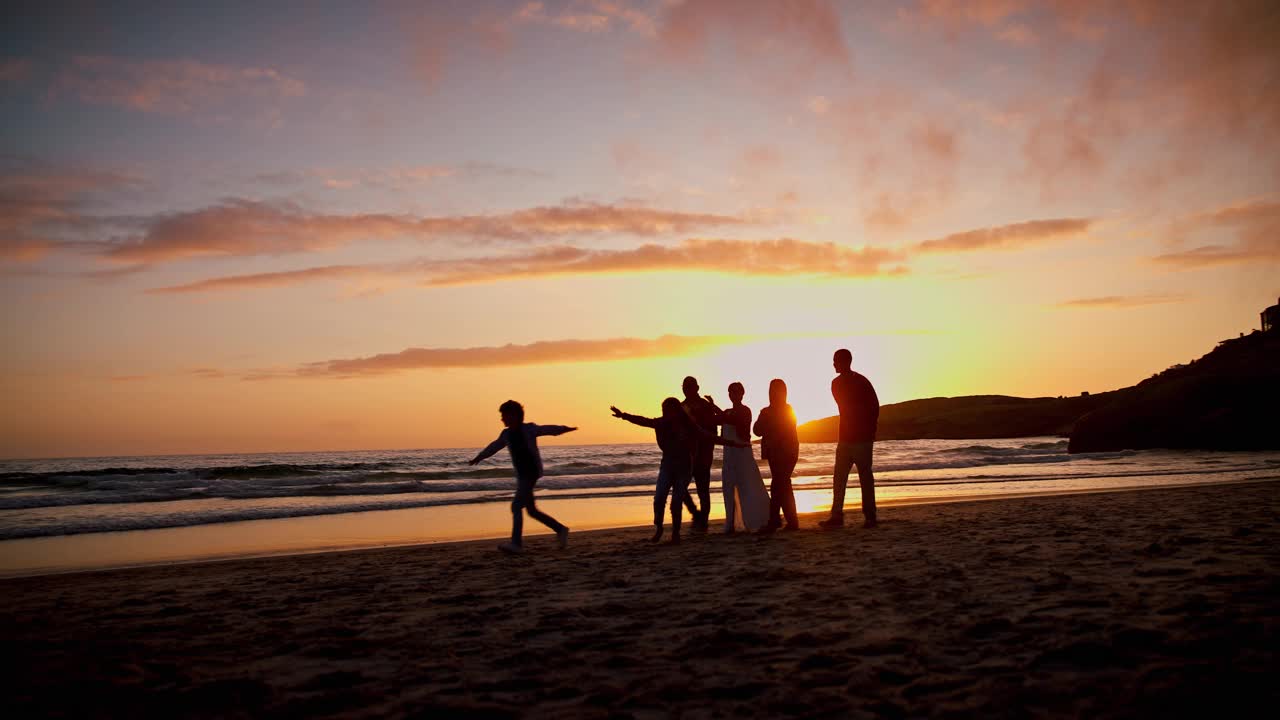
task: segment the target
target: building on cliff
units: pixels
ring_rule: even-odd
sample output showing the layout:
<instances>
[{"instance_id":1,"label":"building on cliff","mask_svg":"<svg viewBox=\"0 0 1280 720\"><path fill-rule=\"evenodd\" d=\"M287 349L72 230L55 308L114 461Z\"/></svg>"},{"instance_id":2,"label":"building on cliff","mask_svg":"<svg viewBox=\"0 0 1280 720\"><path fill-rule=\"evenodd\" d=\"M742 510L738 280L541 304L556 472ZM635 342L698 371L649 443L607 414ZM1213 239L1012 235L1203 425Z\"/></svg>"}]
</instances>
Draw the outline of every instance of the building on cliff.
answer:
<instances>
[{"instance_id":1,"label":"building on cliff","mask_svg":"<svg viewBox=\"0 0 1280 720\"><path fill-rule=\"evenodd\" d=\"M1280 331L1280 299L1277 304L1265 309L1261 314L1262 332Z\"/></svg>"}]
</instances>

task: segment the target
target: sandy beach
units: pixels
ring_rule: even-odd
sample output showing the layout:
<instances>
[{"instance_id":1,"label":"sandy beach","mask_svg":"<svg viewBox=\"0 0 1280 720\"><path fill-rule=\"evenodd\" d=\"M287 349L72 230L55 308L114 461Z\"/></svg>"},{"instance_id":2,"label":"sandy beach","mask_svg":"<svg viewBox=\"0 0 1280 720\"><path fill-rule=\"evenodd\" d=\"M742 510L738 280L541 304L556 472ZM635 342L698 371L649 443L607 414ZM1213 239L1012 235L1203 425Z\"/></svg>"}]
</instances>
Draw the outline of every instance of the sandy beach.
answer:
<instances>
[{"instance_id":1,"label":"sandy beach","mask_svg":"<svg viewBox=\"0 0 1280 720\"><path fill-rule=\"evenodd\" d=\"M530 538L526 555L510 558L479 542L167 566L6 580L0 626L12 667L8 705L16 716L385 716L578 717L888 716L1109 717L1266 714L1275 703L1280 594L1280 483L1262 483L886 508L878 530L858 528L821 532L813 516L803 518L804 531L771 537L696 535L678 547L648 545L643 528L579 533L563 552L546 536Z\"/></svg>"}]
</instances>

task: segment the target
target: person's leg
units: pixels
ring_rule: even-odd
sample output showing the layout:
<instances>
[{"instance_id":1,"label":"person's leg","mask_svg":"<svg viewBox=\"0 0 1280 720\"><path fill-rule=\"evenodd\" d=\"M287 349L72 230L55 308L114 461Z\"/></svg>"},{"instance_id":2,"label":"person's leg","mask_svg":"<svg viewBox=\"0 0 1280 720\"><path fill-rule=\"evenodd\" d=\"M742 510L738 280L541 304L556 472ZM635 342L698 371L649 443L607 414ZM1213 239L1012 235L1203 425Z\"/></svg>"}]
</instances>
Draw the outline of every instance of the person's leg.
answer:
<instances>
[{"instance_id":1,"label":"person's leg","mask_svg":"<svg viewBox=\"0 0 1280 720\"><path fill-rule=\"evenodd\" d=\"M522 540L523 510L524 509L525 497L518 480L518 486L517 491L511 505L512 515L512 527L511 544L517 546L522 546Z\"/></svg>"},{"instance_id":2,"label":"person's leg","mask_svg":"<svg viewBox=\"0 0 1280 720\"><path fill-rule=\"evenodd\" d=\"M791 460L779 466L780 474L779 492L781 508L786 520L786 527L791 528L798 527L798 521L795 501L792 484L792 478L797 460Z\"/></svg>"},{"instance_id":3,"label":"person's leg","mask_svg":"<svg viewBox=\"0 0 1280 720\"><path fill-rule=\"evenodd\" d=\"M666 510L667 498L672 489L673 471L665 460L660 467L657 483L653 500L655 534L654 541L660 539L663 529L663 521Z\"/></svg>"},{"instance_id":4,"label":"person's leg","mask_svg":"<svg viewBox=\"0 0 1280 720\"><path fill-rule=\"evenodd\" d=\"M689 516L696 519L699 515L699 511L692 497L689 493L685 493L682 502L684 508L688 510Z\"/></svg>"},{"instance_id":5,"label":"person's leg","mask_svg":"<svg viewBox=\"0 0 1280 720\"><path fill-rule=\"evenodd\" d=\"M779 470L776 462L772 459L768 461L771 475L769 492L770 496L770 504L766 528L776 528L781 527L780 514L781 510L780 493Z\"/></svg>"},{"instance_id":6,"label":"person's leg","mask_svg":"<svg viewBox=\"0 0 1280 720\"><path fill-rule=\"evenodd\" d=\"M525 508L529 515L557 533L557 536L568 528L549 515L540 511L536 506L533 491L531 487L524 504Z\"/></svg>"},{"instance_id":7,"label":"person's leg","mask_svg":"<svg viewBox=\"0 0 1280 720\"><path fill-rule=\"evenodd\" d=\"M713 453L706 453L696 459L692 472L692 479L695 485L698 497L699 506L696 517L696 523L705 528L708 522L711 504L710 493L710 481Z\"/></svg>"},{"instance_id":8,"label":"person's leg","mask_svg":"<svg viewBox=\"0 0 1280 720\"><path fill-rule=\"evenodd\" d=\"M832 524L843 524L843 508L849 473L853 465L852 444L842 442L837 444L835 463L833 475L833 490L830 520Z\"/></svg>"},{"instance_id":9,"label":"person's leg","mask_svg":"<svg viewBox=\"0 0 1280 720\"><path fill-rule=\"evenodd\" d=\"M877 523L877 513L875 497L874 477L872 469L873 449L873 442L857 443L854 456L860 484L862 499L862 508L866 525L873 526Z\"/></svg>"},{"instance_id":10,"label":"person's leg","mask_svg":"<svg viewBox=\"0 0 1280 720\"><path fill-rule=\"evenodd\" d=\"M736 484L731 474L722 472L722 496L726 514L725 519L725 533L733 533L736 528Z\"/></svg>"},{"instance_id":11,"label":"person's leg","mask_svg":"<svg viewBox=\"0 0 1280 720\"><path fill-rule=\"evenodd\" d=\"M688 487L691 479L690 470L687 466L672 472L672 489L671 508L673 529L672 534L672 543L680 542L682 520L681 511L684 499L689 495Z\"/></svg>"},{"instance_id":12,"label":"person's leg","mask_svg":"<svg viewBox=\"0 0 1280 720\"><path fill-rule=\"evenodd\" d=\"M781 528L783 512L782 505L782 484L784 463L769 457L769 524L764 526L770 528Z\"/></svg>"}]
</instances>

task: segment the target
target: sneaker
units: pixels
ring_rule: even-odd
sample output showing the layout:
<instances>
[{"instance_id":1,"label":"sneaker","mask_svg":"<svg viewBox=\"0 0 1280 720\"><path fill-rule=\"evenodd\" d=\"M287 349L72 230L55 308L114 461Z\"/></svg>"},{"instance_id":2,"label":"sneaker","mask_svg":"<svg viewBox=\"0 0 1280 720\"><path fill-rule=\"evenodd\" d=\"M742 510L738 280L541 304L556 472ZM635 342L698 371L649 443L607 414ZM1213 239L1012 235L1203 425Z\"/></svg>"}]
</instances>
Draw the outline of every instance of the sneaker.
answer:
<instances>
[{"instance_id":1,"label":"sneaker","mask_svg":"<svg viewBox=\"0 0 1280 720\"><path fill-rule=\"evenodd\" d=\"M499 545L498 544L498 549L503 552L509 554L520 554L523 550L522 545L511 542L505 542Z\"/></svg>"},{"instance_id":2,"label":"sneaker","mask_svg":"<svg viewBox=\"0 0 1280 720\"><path fill-rule=\"evenodd\" d=\"M567 548L569 529L566 527L556 533L558 546L561 550Z\"/></svg>"},{"instance_id":3,"label":"sneaker","mask_svg":"<svg viewBox=\"0 0 1280 720\"><path fill-rule=\"evenodd\" d=\"M819 526L823 529L836 529L843 528L844 524L843 517L833 517L819 522Z\"/></svg>"},{"instance_id":4,"label":"sneaker","mask_svg":"<svg viewBox=\"0 0 1280 720\"><path fill-rule=\"evenodd\" d=\"M800 526L797 524L786 524L782 529L783 532L794 532L799 530Z\"/></svg>"},{"instance_id":5,"label":"sneaker","mask_svg":"<svg viewBox=\"0 0 1280 720\"><path fill-rule=\"evenodd\" d=\"M864 521L863 528L866 529L870 529L877 528L878 524L877 520L873 519L868 519Z\"/></svg>"}]
</instances>

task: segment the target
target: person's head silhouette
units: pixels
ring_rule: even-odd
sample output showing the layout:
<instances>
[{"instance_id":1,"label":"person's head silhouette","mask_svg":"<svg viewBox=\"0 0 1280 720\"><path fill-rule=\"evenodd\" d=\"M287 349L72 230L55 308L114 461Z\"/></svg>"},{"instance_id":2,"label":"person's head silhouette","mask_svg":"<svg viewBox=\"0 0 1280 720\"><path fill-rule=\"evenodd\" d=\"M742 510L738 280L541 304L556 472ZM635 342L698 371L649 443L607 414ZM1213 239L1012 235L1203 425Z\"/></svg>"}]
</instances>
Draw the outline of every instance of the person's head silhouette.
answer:
<instances>
[{"instance_id":1,"label":"person's head silhouette","mask_svg":"<svg viewBox=\"0 0 1280 720\"><path fill-rule=\"evenodd\" d=\"M770 381L769 390L769 397L771 405L781 406L787 404L787 386L783 380L776 378Z\"/></svg>"},{"instance_id":2,"label":"person's head silhouette","mask_svg":"<svg viewBox=\"0 0 1280 720\"><path fill-rule=\"evenodd\" d=\"M842 375L851 371L852 355L851 351L842 348L836 351L833 357L833 364L836 371Z\"/></svg>"},{"instance_id":3,"label":"person's head silhouette","mask_svg":"<svg viewBox=\"0 0 1280 720\"><path fill-rule=\"evenodd\" d=\"M508 400L500 405L499 409L504 426L509 428L518 426L523 423L524 415L524 410L521 404L513 400Z\"/></svg>"},{"instance_id":4,"label":"person's head silhouette","mask_svg":"<svg viewBox=\"0 0 1280 720\"><path fill-rule=\"evenodd\" d=\"M667 419L674 419L683 414L683 409L679 400L673 397L668 397L663 400L661 405L662 411L662 416Z\"/></svg>"},{"instance_id":5,"label":"person's head silhouette","mask_svg":"<svg viewBox=\"0 0 1280 720\"><path fill-rule=\"evenodd\" d=\"M695 399L699 397L699 385L696 379L692 376L688 376L683 379L682 389L684 394L687 399Z\"/></svg>"},{"instance_id":6,"label":"person's head silhouette","mask_svg":"<svg viewBox=\"0 0 1280 720\"><path fill-rule=\"evenodd\" d=\"M729 385L727 389L730 400L735 404L740 403L745 394L744 386L739 382L734 382Z\"/></svg>"}]
</instances>

